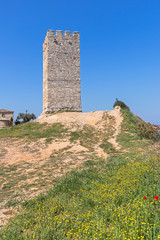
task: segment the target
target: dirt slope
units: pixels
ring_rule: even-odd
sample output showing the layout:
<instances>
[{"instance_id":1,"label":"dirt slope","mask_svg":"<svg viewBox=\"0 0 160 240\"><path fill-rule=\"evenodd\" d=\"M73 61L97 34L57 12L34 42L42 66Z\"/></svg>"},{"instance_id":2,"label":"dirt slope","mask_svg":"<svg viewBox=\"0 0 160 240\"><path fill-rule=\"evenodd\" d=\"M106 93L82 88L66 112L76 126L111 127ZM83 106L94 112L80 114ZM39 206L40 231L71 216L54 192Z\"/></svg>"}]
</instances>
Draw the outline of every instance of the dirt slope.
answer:
<instances>
[{"instance_id":1,"label":"dirt slope","mask_svg":"<svg viewBox=\"0 0 160 240\"><path fill-rule=\"evenodd\" d=\"M25 138L0 138L0 168L1 166L0 182L1 186L0 191L0 225L5 224L7 219L13 215L15 211L14 205L15 207L20 202L44 192L56 182L56 178L61 176L72 169L78 166L86 160L98 157L105 158L109 155L109 148L111 147L115 149L115 151L121 149L116 139L120 131L121 125L123 119L119 108L117 108L112 111L99 111L87 113L67 112L59 113L52 115L42 115L35 121L40 124L47 123L48 128L56 123L60 123L64 125L66 131L65 135L47 142L45 137L34 140Z\"/></svg>"}]
</instances>

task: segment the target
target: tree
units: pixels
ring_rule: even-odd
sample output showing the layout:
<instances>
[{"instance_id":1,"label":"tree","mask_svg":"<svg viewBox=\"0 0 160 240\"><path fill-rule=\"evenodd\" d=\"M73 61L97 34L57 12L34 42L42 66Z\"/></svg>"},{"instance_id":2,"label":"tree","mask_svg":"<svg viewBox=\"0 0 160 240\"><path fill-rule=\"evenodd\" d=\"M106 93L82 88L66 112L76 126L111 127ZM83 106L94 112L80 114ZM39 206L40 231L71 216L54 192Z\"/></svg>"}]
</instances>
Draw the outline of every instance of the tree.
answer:
<instances>
[{"instance_id":1,"label":"tree","mask_svg":"<svg viewBox=\"0 0 160 240\"><path fill-rule=\"evenodd\" d=\"M22 120L21 122L24 123L28 122L28 121L36 119L36 117L32 112L31 114L27 112L29 111L26 110L26 113L19 113L19 114L16 119L16 122L19 122L19 120L23 119Z\"/></svg>"},{"instance_id":2,"label":"tree","mask_svg":"<svg viewBox=\"0 0 160 240\"><path fill-rule=\"evenodd\" d=\"M116 100L113 106L114 109L117 105L118 106L122 109L124 109L130 111L130 109L125 103L121 101L116 98Z\"/></svg>"}]
</instances>

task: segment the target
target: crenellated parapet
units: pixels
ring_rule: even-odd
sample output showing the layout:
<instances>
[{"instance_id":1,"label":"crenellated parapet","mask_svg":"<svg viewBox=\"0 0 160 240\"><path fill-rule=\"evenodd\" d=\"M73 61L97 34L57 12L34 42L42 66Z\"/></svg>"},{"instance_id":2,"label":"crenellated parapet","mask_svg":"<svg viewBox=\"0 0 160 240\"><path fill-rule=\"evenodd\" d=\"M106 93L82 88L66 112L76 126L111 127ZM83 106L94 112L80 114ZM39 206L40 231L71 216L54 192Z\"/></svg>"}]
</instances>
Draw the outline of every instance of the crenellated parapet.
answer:
<instances>
[{"instance_id":1,"label":"crenellated parapet","mask_svg":"<svg viewBox=\"0 0 160 240\"><path fill-rule=\"evenodd\" d=\"M73 35L71 35L71 31L64 31L64 34L62 30L55 30L57 31L52 30L48 30L47 32L47 36L51 36L49 37L54 36L70 36L68 37L75 36L79 36L79 32L75 31L74 30Z\"/></svg>"},{"instance_id":2,"label":"crenellated parapet","mask_svg":"<svg viewBox=\"0 0 160 240\"><path fill-rule=\"evenodd\" d=\"M51 46L53 51L62 51L77 52L78 54L79 50L79 43L80 39L79 32L73 32L73 34L71 34L71 31L64 31L64 34L62 30L58 30L56 31L52 30L48 30L47 32L43 46L43 50L44 52L47 47Z\"/></svg>"}]
</instances>

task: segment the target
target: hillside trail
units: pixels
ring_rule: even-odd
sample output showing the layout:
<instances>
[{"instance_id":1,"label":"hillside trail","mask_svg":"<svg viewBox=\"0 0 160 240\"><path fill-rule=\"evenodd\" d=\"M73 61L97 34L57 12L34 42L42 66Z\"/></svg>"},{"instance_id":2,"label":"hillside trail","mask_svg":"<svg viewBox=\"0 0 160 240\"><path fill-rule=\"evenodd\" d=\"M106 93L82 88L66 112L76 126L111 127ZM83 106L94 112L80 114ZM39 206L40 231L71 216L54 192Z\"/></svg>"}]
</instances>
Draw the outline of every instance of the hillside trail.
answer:
<instances>
[{"instance_id":1,"label":"hillside trail","mask_svg":"<svg viewBox=\"0 0 160 240\"><path fill-rule=\"evenodd\" d=\"M116 150L120 150L121 148L121 147L117 141L117 137L120 133L121 129L121 125L123 120L123 118L120 112L120 108L117 107L116 106L114 111L110 111L109 113L111 117L112 116L114 117L116 121L115 122L115 131L112 136L108 141L109 142L114 146Z\"/></svg>"},{"instance_id":2,"label":"hillside trail","mask_svg":"<svg viewBox=\"0 0 160 240\"><path fill-rule=\"evenodd\" d=\"M65 112L49 115L42 114L35 122L42 123L48 123L47 126L56 123L60 123L70 130L69 131L68 135L63 138L57 139L53 139L50 143L46 144L45 138L41 138L35 141L28 141L25 139L18 138L14 139L0 139L0 182L1 186L0 195L0 226L6 224L7 220L14 215L16 211L14 207L14 203L18 203L34 197L41 193L45 193L57 181L56 179L64 175L69 171L78 167L85 162L96 157L106 159L110 154L104 151L101 144L106 136L109 143L111 143L116 150L120 150L121 146L117 143L117 137L121 130L121 126L123 119L119 108L115 108L113 111L98 111L87 113ZM85 129L87 135L82 135L83 139L74 141L70 141L70 132L79 131L83 132ZM94 142L94 137L89 137L90 131L93 132L95 137L99 135L99 142ZM88 140L91 145L88 145Z\"/></svg>"}]
</instances>

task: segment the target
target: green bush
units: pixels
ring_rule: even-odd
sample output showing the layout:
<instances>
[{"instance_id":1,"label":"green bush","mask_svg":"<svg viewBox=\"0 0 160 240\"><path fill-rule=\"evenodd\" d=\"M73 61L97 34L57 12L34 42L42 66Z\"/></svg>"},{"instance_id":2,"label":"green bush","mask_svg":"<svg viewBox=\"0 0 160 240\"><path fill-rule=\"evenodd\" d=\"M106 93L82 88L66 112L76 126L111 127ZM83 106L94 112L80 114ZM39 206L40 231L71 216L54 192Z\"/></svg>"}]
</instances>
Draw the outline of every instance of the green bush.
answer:
<instances>
[{"instance_id":1,"label":"green bush","mask_svg":"<svg viewBox=\"0 0 160 240\"><path fill-rule=\"evenodd\" d=\"M148 139L155 141L160 141L160 133L159 128L155 126L150 123L140 122L142 123L139 123L137 127L138 133L140 136L140 137Z\"/></svg>"},{"instance_id":2,"label":"green bush","mask_svg":"<svg viewBox=\"0 0 160 240\"><path fill-rule=\"evenodd\" d=\"M16 121L18 124L17 125L20 123L24 123L28 122L32 120L35 120L36 118L36 116L32 113L33 114L28 113L27 109L26 112L27 113L19 113L19 115L17 117ZM23 121L18 121L21 120Z\"/></svg>"},{"instance_id":3,"label":"green bush","mask_svg":"<svg viewBox=\"0 0 160 240\"><path fill-rule=\"evenodd\" d=\"M124 109L130 111L129 107L124 103L124 102L117 99L116 100L113 106L114 109L117 105L118 106L122 109Z\"/></svg>"}]
</instances>

